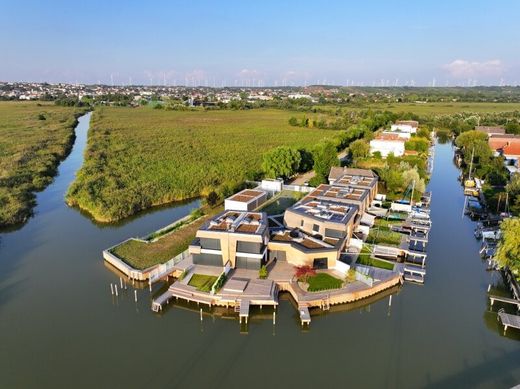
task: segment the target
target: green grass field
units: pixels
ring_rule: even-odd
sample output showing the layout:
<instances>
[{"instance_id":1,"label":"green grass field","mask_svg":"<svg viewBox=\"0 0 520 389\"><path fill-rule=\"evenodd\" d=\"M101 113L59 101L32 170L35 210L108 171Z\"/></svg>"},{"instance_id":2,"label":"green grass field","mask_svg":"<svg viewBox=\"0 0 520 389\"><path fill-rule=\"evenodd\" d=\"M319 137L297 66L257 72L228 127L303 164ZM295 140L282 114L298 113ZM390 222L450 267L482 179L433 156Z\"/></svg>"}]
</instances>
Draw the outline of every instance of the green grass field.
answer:
<instances>
[{"instance_id":1,"label":"green grass field","mask_svg":"<svg viewBox=\"0 0 520 389\"><path fill-rule=\"evenodd\" d=\"M520 103L504 103L482 102L444 102L420 103L399 103L368 103L361 106L342 106L343 110L347 111L352 110L354 111L370 109L375 110L386 110L397 113L402 112L412 112L418 115L453 114L463 112L486 113L516 111L520 110ZM331 111L335 110L335 107L331 107ZM330 106L320 106L320 108L328 107Z\"/></svg>"},{"instance_id":2,"label":"green grass field","mask_svg":"<svg viewBox=\"0 0 520 389\"><path fill-rule=\"evenodd\" d=\"M44 189L52 180L59 162L67 155L74 141L74 127L76 123L76 115L85 110L66 107L57 106L52 103L20 102L0 102L0 227L24 222L30 215L35 204L34 192Z\"/></svg>"},{"instance_id":3,"label":"green grass field","mask_svg":"<svg viewBox=\"0 0 520 389\"><path fill-rule=\"evenodd\" d=\"M96 109L93 116L85 162L67 196L68 203L79 207L89 212L99 221L115 221L152 206L200 196L213 189L233 188L249 176L259 171L263 153L279 145L310 147L325 137L333 136L337 131L304 128L289 126L288 119L295 114L290 111L260 109L245 111L169 111L147 108L107 108Z\"/></svg>"},{"instance_id":4,"label":"green grass field","mask_svg":"<svg viewBox=\"0 0 520 389\"><path fill-rule=\"evenodd\" d=\"M311 292L316 292L321 291L341 288L343 281L328 274L324 273L319 273L315 275L308 278L307 281L309 285L307 290Z\"/></svg>"},{"instance_id":5,"label":"green grass field","mask_svg":"<svg viewBox=\"0 0 520 389\"><path fill-rule=\"evenodd\" d=\"M177 229L173 232L162 236L154 242L145 242L137 240L129 240L113 248L111 252L135 269L142 270L166 262L187 249L189 245L195 237L196 231L215 214L223 210L219 207L211 209L206 207L204 211L206 215L198 219Z\"/></svg>"},{"instance_id":6,"label":"green grass field","mask_svg":"<svg viewBox=\"0 0 520 389\"><path fill-rule=\"evenodd\" d=\"M211 290L212 285L214 284L218 277L217 276L198 274L193 274L193 275L190 280L189 279L188 285L195 287L197 290L205 292L210 292Z\"/></svg>"},{"instance_id":7,"label":"green grass field","mask_svg":"<svg viewBox=\"0 0 520 389\"><path fill-rule=\"evenodd\" d=\"M375 258L371 258L371 250L367 245L363 245L362 250L356 262L361 265L371 266L383 269L390 270L394 270L394 264L386 261Z\"/></svg>"}]
</instances>

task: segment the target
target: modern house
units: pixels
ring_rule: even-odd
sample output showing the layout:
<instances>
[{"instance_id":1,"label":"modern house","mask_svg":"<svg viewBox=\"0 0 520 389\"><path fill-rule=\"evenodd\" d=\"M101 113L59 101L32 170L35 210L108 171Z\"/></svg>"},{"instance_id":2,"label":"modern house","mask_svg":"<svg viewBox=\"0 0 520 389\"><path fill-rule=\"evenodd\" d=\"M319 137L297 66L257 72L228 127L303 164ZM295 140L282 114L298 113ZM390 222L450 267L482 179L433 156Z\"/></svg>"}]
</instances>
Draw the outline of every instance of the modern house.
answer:
<instances>
[{"instance_id":1,"label":"modern house","mask_svg":"<svg viewBox=\"0 0 520 389\"><path fill-rule=\"evenodd\" d=\"M363 214L368 207L369 207L372 200L371 192L369 188L360 188L353 185L345 185L345 186L321 184L314 191L309 194L308 198L313 198L317 200L332 201L344 204L357 205L359 209L359 214Z\"/></svg>"},{"instance_id":2,"label":"modern house","mask_svg":"<svg viewBox=\"0 0 520 389\"><path fill-rule=\"evenodd\" d=\"M256 209L267 200L267 192L262 190L250 189L245 189L233 195L225 200L225 209L227 210L248 211L252 211Z\"/></svg>"},{"instance_id":3,"label":"modern house","mask_svg":"<svg viewBox=\"0 0 520 389\"><path fill-rule=\"evenodd\" d=\"M358 189L365 189L369 190L369 203L373 200L377 194L378 186L378 177L372 170L366 169L339 167L332 167L328 179L330 185L346 187L352 187Z\"/></svg>"},{"instance_id":4,"label":"modern house","mask_svg":"<svg viewBox=\"0 0 520 389\"><path fill-rule=\"evenodd\" d=\"M404 120L400 121L396 121L396 123L392 125L391 126L391 131L394 132L402 132L406 133L415 134L417 131L419 125L418 121L408 120Z\"/></svg>"},{"instance_id":5,"label":"modern house","mask_svg":"<svg viewBox=\"0 0 520 389\"><path fill-rule=\"evenodd\" d=\"M293 265L307 265L316 268L334 268L342 252L345 252L353 233L362 221L366 211L377 194L378 176L370 170L334 167L329 174L329 184L323 184L319 186L285 211L282 221L270 230L267 214L253 211L265 201L267 193L259 189L246 189L225 200L225 211L218 215L197 231L196 238L188 248L194 264L224 267L229 262L231 268L258 269L270 260L285 261Z\"/></svg>"},{"instance_id":6,"label":"modern house","mask_svg":"<svg viewBox=\"0 0 520 389\"><path fill-rule=\"evenodd\" d=\"M227 210L217 216L197 231L196 238L189 246L189 252L192 256L194 264L218 266L225 266L229 260L231 268L259 269L267 260L267 245L269 237L267 218L266 214L261 212L244 212Z\"/></svg>"},{"instance_id":7,"label":"modern house","mask_svg":"<svg viewBox=\"0 0 520 389\"><path fill-rule=\"evenodd\" d=\"M370 153L373 154L379 152L383 158L386 158L389 154L393 154L395 156L400 156L404 155L405 151L405 139L400 137L398 134L386 133L382 133L372 140L370 142Z\"/></svg>"},{"instance_id":8,"label":"modern house","mask_svg":"<svg viewBox=\"0 0 520 389\"><path fill-rule=\"evenodd\" d=\"M317 199L309 195L285 211L284 222L286 229L273 232L270 237L269 247L269 259L285 260L293 265L307 265L316 268L328 268L335 267L340 254L345 248L351 237L359 210L358 206Z\"/></svg>"}]
</instances>

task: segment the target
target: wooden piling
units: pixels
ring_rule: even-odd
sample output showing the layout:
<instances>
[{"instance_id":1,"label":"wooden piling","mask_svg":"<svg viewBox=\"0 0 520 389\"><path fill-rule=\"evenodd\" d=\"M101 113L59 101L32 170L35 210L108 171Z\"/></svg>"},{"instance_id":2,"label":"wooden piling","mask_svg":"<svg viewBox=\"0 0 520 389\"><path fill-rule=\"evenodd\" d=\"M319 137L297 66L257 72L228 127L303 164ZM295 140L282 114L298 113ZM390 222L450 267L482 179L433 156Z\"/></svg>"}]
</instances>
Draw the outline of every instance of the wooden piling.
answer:
<instances>
[{"instance_id":1,"label":"wooden piling","mask_svg":"<svg viewBox=\"0 0 520 389\"><path fill-rule=\"evenodd\" d=\"M114 290L113 285L114 284L110 283L111 294L114 295Z\"/></svg>"}]
</instances>

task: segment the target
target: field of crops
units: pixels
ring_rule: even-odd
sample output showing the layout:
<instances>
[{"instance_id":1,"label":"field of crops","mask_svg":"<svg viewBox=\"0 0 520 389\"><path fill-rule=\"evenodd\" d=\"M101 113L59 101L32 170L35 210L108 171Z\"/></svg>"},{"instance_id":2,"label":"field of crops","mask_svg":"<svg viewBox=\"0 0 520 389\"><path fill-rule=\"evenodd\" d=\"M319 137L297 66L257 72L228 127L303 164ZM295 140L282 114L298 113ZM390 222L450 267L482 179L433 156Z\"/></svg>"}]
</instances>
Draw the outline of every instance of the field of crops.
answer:
<instances>
[{"instance_id":1,"label":"field of crops","mask_svg":"<svg viewBox=\"0 0 520 389\"><path fill-rule=\"evenodd\" d=\"M89 212L99 221L114 221L128 216L151 206L203 195L214 189L224 193L228 192L245 179L259 172L263 153L268 150L280 145L300 147L311 147L323 138L333 136L336 131L289 126L288 119L295 114L290 111L257 109L246 111L171 111L148 108L107 108L95 109L91 125L85 162L67 196L68 204L76 205Z\"/></svg>"},{"instance_id":2,"label":"field of crops","mask_svg":"<svg viewBox=\"0 0 520 389\"><path fill-rule=\"evenodd\" d=\"M361 106L352 107L346 106L342 108L346 111L353 110L365 110L367 109L389 111L398 113L401 112L411 112L418 115L454 114L462 112L481 113L487 113L515 111L520 111L520 103L504 103L482 102L437 102L415 103L399 103L368 103ZM332 110L337 109L334 107Z\"/></svg>"},{"instance_id":3,"label":"field of crops","mask_svg":"<svg viewBox=\"0 0 520 389\"><path fill-rule=\"evenodd\" d=\"M59 163L67 154L74 140L74 127L78 110L73 108L57 106L52 103L20 102L0 102L0 227L20 223L26 220L30 215L35 202L34 192L43 189L51 182Z\"/></svg>"}]
</instances>

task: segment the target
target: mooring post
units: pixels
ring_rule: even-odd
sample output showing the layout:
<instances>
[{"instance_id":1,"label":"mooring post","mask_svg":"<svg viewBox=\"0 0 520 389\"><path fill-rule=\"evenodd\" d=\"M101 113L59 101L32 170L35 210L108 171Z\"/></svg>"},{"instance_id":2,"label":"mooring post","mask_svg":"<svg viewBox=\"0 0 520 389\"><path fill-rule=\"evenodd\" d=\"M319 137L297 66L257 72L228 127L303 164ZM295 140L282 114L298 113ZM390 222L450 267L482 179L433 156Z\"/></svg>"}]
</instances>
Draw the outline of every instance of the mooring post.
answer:
<instances>
[{"instance_id":1,"label":"mooring post","mask_svg":"<svg viewBox=\"0 0 520 389\"><path fill-rule=\"evenodd\" d=\"M137 294L137 290L134 290L134 299L136 303L138 301Z\"/></svg>"},{"instance_id":2,"label":"mooring post","mask_svg":"<svg viewBox=\"0 0 520 389\"><path fill-rule=\"evenodd\" d=\"M273 311L273 325L277 324L276 323L276 313L277 312Z\"/></svg>"},{"instance_id":3,"label":"mooring post","mask_svg":"<svg viewBox=\"0 0 520 389\"><path fill-rule=\"evenodd\" d=\"M149 282L149 291L152 292L152 284L150 279Z\"/></svg>"},{"instance_id":4,"label":"mooring post","mask_svg":"<svg viewBox=\"0 0 520 389\"><path fill-rule=\"evenodd\" d=\"M123 281L121 276L120 278L120 287L122 291L123 289Z\"/></svg>"},{"instance_id":5,"label":"mooring post","mask_svg":"<svg viewBox=\"0 0 520 389\"><path fill-rule=\"evenodd\" d=\"M203 312L201 307L200 312L200 320L203 321Z\"/></svg>"},{"instance_id":6,"label":"mooring post","mask_svg":"<svg viewBox=\"0 0 520 389\"><path fill-rule=\"evenodd\" d=\"M389 305L388 303L389 307L390 307L392 303L392 295L390 295L389 300Z\"/></svg>"},{"instance_id":7,"label":"mooring post","mask_svg":"<svg viewBox=\"0 0 520 389\"><path fill-rule=\"evenodd\" d=\"M113 285L114 284L110 283L111 294L114 295L114 292Z\"/></svg>"},{"instance_id":8,"label":"mooring post","mask_svg":"<svg viewBox=\"0 0 520 389\"><path fill-rule=\"evenodd\" d=\"M488 294L490 292L491 284L489 284L487 290Z\"/></svg>"},{"instance_id":9,"label":"mooring post","mask_svg":"<svg viewBox=\"0 0 520 389\"><path fill-rule=\"evenodd\" d=\"M118 291L117 284L115 284L115 292L116 298L118 295Z\"/></svg>"}]
</instances>

